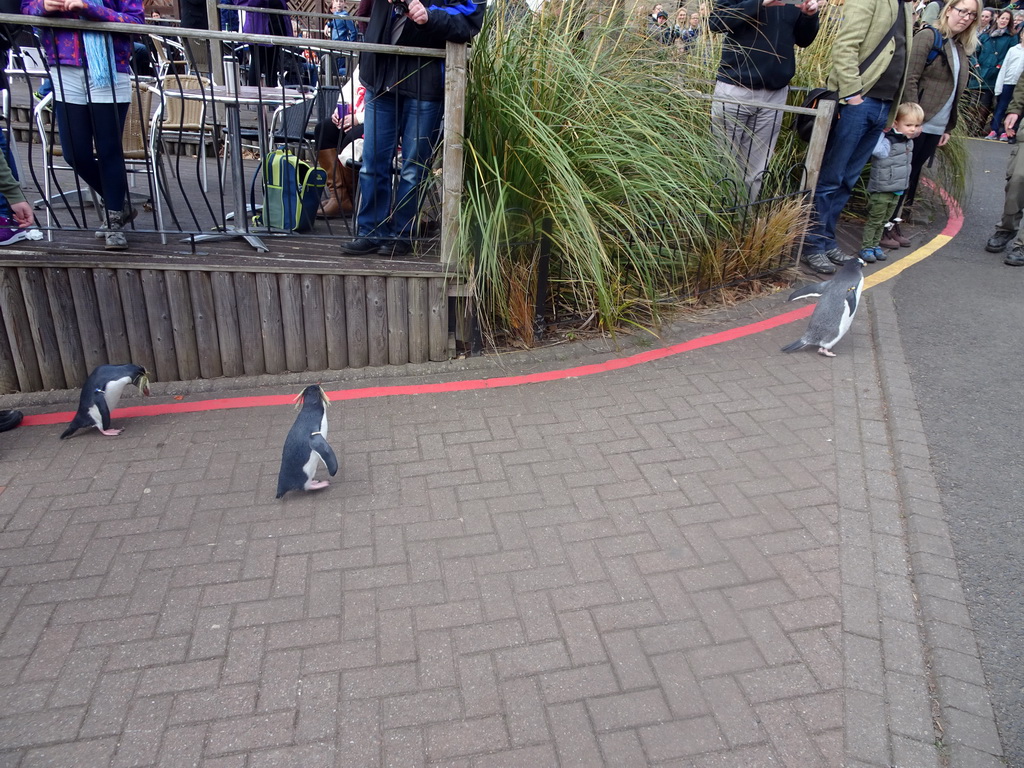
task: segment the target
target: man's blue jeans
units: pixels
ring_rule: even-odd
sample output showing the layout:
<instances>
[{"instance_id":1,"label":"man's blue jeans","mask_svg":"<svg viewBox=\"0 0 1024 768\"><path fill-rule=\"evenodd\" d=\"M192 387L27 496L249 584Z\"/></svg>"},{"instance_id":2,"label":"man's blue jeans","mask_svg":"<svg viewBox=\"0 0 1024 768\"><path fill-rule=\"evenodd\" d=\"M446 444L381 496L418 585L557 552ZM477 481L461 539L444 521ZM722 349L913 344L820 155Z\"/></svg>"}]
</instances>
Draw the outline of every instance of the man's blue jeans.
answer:
<instances>
[{"instance_id":1,"label":"man's blue jeans","mask_svg":"<svg viewBox=\"0 0 1024 768\"><path fill-rule=\"evenodd\" d=\"M363 157L359 180L361 197L357 218L358 234L373 240L391 238L411 239L419 207L423 181L430 168L434 151L440 135L440 127L444 103L409 98L390 93L375 94L368 90L365 99ZM394 157L400 142L402 153L401 171L392 207L392 173Z\"/></svg>"},{"instance_id":2,"label":"man's blue jeans","mask_svg":"<svg viewBox=\"0 0 1024 768\"><path fill-rule=\"evenodd\" d=\"M847 203L854 187L868 161L881 133L886 127L891 102L865 98L861 104L839 106L839 118L829 137L814 195L814 209L811 228L805 240L804 253L809 254L826 252L836 247L835 230L840 215Z\"/></svg>"}]
</instances>

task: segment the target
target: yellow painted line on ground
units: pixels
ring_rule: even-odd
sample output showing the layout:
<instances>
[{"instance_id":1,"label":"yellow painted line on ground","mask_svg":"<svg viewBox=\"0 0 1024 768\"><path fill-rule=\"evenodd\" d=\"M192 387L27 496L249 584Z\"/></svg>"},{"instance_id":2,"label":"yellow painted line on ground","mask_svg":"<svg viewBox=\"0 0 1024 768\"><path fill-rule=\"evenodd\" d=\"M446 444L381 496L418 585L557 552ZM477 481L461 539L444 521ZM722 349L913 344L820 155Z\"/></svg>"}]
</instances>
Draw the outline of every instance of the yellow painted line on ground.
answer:
<instances>
[{"instance_id":1,"label":"yellow painted line on ground","mask_svg":"<svg viewBox=\"0 0 1024 768\"><path fill-rule=\"evenodd\" d=\"M938 234L930 242L926 243L900 259L865 277L864 289L868 289L895 277L907 269L919 263L950 242L953 238L949 235Z\"/></svg>"}]
</instances>

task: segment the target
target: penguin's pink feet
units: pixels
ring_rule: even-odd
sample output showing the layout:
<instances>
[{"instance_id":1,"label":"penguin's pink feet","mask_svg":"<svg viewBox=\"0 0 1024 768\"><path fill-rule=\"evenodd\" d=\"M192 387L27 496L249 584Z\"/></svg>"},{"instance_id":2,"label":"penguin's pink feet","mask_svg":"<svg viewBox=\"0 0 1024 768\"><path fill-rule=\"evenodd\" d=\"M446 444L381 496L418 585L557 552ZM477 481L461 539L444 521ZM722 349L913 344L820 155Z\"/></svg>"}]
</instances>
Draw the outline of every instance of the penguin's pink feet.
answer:
<instances>
[{"instance_id":1,"label":"penguin's pink feet","mask_svg":"<svg viewBox=\"0 0 1024 768\"><path fill-rule=\"evenodd\" d=\"M818 354L828 357L836 357L836 354L830 350L823 347L818 348Z\"/></svg>"},{"instance_id":2,"label":"penguin's pink feet","mask_svg":"<svg viewBox=\"0 0 1024 768\"><path fill-rule=\"evenodd\" d=\"M101 429L99 430L103 435L110 436L116 436L120 434L124 429L111 429L105 430Z\"/></svg>"},{"instance_id":3,"label":"penguin's pink feet","mask_svg":"<svg viewBox=\"0 0 1024 768\"><path fill-rule=\"evenodd\" d=\"M312 480L306 483L306 490L318 490L329 486L329 482L325 480Z\"/></svg>"}]
</instances>

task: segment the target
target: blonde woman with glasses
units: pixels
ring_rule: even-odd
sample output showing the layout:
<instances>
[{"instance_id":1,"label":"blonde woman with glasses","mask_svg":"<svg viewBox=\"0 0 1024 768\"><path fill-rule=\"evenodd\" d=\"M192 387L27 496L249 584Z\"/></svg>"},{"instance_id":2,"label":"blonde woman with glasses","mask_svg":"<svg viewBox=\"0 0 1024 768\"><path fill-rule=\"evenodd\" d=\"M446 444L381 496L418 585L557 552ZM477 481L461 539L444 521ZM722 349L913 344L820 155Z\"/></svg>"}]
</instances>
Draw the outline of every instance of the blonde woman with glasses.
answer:
<instances>
[{"instance_id":1,"label":"blonde woman with glasses","mask_svg":"<svg viewBox=\"0 0 1024 768\"><path fill-rule=\"evenodd\" d=\"M978 45L977 33L979 10L978 0L947 0L939 16L936 27L924 27L914 35L908 74L903 96L904 100L916 102L924 109L924 122L920 135L914 142L910 179L901 207L904 212L913 204L922 168L934 155L937 149L946 144L957 121L959 100L968 82L969 68L968 57L974 53ZM901 210L897 210L888 233L881 244L884 248L911 244L899 229Z\"/></svg>"}]
</instances>

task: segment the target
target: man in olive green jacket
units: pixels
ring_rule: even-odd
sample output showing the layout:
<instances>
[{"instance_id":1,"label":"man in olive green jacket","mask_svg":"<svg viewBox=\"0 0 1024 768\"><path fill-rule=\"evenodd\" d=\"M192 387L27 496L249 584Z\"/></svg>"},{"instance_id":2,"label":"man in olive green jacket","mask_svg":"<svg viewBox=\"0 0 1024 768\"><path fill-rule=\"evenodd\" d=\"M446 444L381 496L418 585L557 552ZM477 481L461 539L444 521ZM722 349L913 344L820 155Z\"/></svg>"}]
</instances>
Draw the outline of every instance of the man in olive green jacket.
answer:
<instances>
[{"instance_id":1,"label":"man in olive green jacket","mask_svg":"<svg viewBox=\"0 0 1024 768\"><path fill-rule=\"evenodd\" d=\"M838 119L829 136L814 197L814 210L810 231L805 240L803 262L820 274L834 274L837 265L852 257L837 249L835 237L836 224L868 160L881 132L890 124L900 103L909 65L909 48L913 34L913 8L902 0L847 0L843 8L843 22L832 48L833 67L827 85L839 94ZM872 61L868 61L884 39L886 41Z\"/></svg>"},{"instance_id":2,"label":"man in olive green jacket","mask_svg":"<svg viewBox=\"0 0 1024 768\"><path fill-rule=\"evenodd\" d=\"M986 251L1001 254L1012 239L1013 246L1009 255L1004 259L1004 263L1011 266L1024 266L1024 241L1019 233L1019 229L1024 213L1024 155L1020 151L1021 143L1013 145L1007 170L1003 216L994 234L988 241L985 247ZM1013 95L1004 120L1004 129L1009 138L1014 138L1020 116L1024 111L1024 77L1022 77L1014 88Z\"/></svg>"}]
</instances>

